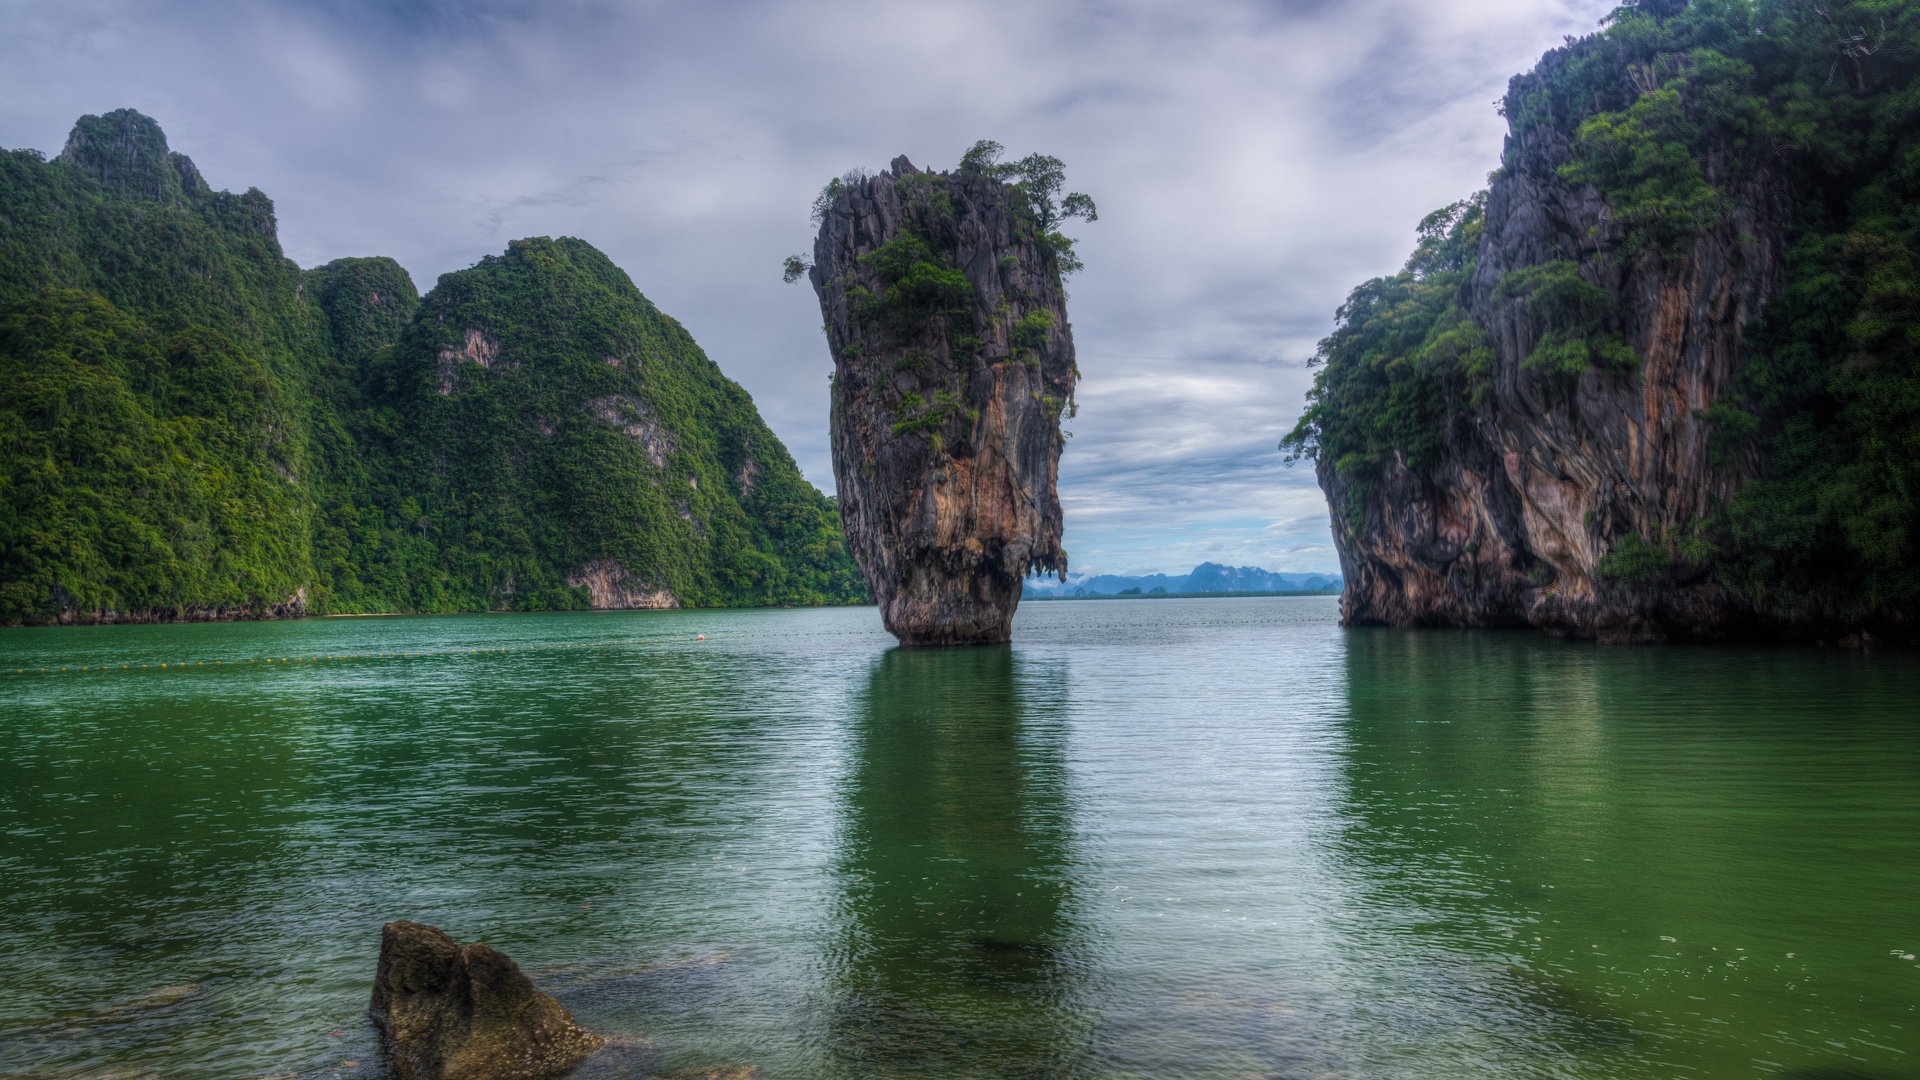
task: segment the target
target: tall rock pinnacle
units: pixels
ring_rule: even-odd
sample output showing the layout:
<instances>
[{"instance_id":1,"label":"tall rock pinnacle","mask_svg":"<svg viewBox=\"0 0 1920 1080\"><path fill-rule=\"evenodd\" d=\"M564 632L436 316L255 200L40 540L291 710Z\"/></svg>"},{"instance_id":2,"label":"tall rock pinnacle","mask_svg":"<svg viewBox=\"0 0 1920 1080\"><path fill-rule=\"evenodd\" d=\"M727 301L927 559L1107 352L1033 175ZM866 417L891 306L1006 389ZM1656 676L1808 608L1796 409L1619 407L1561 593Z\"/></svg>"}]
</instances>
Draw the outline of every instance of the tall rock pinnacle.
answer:
<instances>
[{"instance_id":1,"label":"tall rock pinnacle","mask_svg":"<svg viewBox=\"0 0 1920 1080\"><path fill-rule=\"evenodd\" d=\"M1078 374L1060 277L1073 255L1055 228L1059 162L1035 156L1017 166L994 166L992 153L977 148L954 173L922 172L901 156L885 174L837 181L823 193L811 280L819 298L835 367L831 432L839 505L848 540L890 632L908 646L1005 643L1025 577L1034 570L1065 574L1061 512L1056 490L1061 414L1070 410ZM1022 175L1018 168L1050 163L1051 173Z\"/></svg>"}]
</instances>

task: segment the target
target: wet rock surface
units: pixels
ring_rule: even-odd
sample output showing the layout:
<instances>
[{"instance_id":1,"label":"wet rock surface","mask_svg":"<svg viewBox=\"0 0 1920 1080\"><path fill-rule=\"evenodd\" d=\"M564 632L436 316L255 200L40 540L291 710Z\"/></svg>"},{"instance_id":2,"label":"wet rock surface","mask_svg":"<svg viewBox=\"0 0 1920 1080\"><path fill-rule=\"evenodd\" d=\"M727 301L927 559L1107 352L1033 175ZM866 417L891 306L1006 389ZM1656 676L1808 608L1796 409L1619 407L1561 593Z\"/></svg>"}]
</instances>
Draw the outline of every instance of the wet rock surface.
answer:
<instances>
[{"instance_id":1,"label":"wet rock surface","mask_svg":"<svg viewBox=\"0 0 1920 1080\"><path fill-rule=\"evenodd\" d=\"M565 1008L536 989L511 959L483 944L459 945L435 927L399 920L385 925L377 975L369 1015L380 1034L394 1080L537 1080L562 1075L607 1041L579 1027Z\"/></svg>"},{"instance_id":2,"label":"wet rock surface","mask_svg":"<svg viewBox=\"0 0 1920 1080\"><path fill-rule=\"evenodd\" d=\"M1032 571L1065 573L1056 485L1063 412L1070 411L1077 372L1057 260L1011 187L978 168L923 173L902 156L886 174L851 180L824 211L811 273L835 364L831 429L839 507L848 540L888 629L906 645L1005 643L1024 579Z\"/></svg>"}]
</instances>

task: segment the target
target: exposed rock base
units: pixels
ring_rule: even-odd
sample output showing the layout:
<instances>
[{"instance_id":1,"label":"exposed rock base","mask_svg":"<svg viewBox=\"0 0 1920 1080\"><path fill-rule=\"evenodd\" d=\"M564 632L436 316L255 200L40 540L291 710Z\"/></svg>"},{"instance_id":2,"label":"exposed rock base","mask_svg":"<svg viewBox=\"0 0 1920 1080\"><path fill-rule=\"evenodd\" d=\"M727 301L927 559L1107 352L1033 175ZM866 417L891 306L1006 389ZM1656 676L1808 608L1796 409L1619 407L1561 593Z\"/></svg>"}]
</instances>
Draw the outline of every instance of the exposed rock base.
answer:
<instances>
[{"instance_id":1,"label":"exposed rock base","mask_svg":"<svg viewBox=\"0 0 1920 1080\"><path fill-rule=\"evenodd\" d=\"M71 597L56 588L55 599L61 606L60 612L52 621L58 625L95 625L193 622L253 621L302 618L308 615L306 588L301 586L284 602L254 607L232 605L125 611L108 610L82 611L72 605Z\"/></svg>"},{"instance_id":2,"label":"exposed rock base","mask_svg":"<svg viewBox=\"0 0 1920 1080\"><path fill-rule=\"evenodd\" d=\"M678 608L681 604L669 590L652 588L629 573L619 562L604 559L590 562L566 578L567 586L574 588L584 587L588 590L593 608L597 610L650 610Z\"/></svg>"},{"instance_id":3,"label":"exposed rock base","mask_svg":"<svg viewBox=\"0 0 1920 1080\"><path fill-rule=\"evenodd\" d=\"M458 945L439 929L406 920L385 924L370 1016L381 1034L393 1076L400 1080L543 1080L571 1069L606 1041L577 1026L568 1011L548 995L538 992L510 958L482 944Z\"/></svg>"},{"instance_id":4,"label":"exposed rock base","mask_svg":"<svg viewBox=\"0 0 1920 1080\"><path fill-rule=\"evenodd\" d=\"M832 443L841 517L849 543L889 631L909 646L1005 643L1024 580L1031 571L1066 573L1056 486L1062 412L1070 408L1077 372L1058 268L1013 189L978 168L924 173L902 157L886 173L848 183L823 216L812 272L834 361Z\"/></svg>"}]
</instances>

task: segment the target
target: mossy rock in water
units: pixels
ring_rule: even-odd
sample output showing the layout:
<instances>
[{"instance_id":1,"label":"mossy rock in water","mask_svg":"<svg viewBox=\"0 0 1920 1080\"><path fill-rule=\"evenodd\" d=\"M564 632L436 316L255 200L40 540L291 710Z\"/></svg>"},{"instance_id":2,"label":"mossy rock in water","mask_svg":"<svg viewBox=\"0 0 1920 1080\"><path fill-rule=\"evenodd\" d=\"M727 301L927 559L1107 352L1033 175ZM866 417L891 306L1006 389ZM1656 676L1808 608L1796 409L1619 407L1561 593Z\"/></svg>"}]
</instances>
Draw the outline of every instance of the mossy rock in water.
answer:
<instances>
[{"instance_id":1,"label":"mossy rock in water","mask_svg":"<svg viewBox=\"0 0 1920 1080\"><path fill-rule=\"evenodd\" d=\"M369 1015L379 1032L395 1080L546 1080L569 1071L607 1041L578 1026L568 1011L549 996L537 990L509 957L481 943L460 946L438 928L403 920L388 923L383 929L380 955Z\"/></svg>"}]
</instances>

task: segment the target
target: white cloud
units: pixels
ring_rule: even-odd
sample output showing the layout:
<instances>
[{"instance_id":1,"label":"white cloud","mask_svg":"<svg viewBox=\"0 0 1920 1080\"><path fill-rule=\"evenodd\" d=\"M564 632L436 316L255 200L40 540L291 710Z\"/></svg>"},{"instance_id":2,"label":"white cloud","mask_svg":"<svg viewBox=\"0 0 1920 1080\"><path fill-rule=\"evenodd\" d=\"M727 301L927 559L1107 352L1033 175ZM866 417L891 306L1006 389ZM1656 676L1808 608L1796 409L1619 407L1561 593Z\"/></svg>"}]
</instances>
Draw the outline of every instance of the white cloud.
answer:
<instances>
[{"instance_id":1,"label":"white cloud","mask_svg":"<svg viewBox=\"0 0 1920 1080\"><path fill-rule=\"evenodd\" d=\"M1396 270L1424 213L1475 190L1496 163L1503 129L1490 104L1543 49L1593 27L1609 0L1214 2L983 0L917 6L866 0L751 0L737 4L454 2L113 3L106 0L0 0L0 144L57 150L75 116L128 104L154 115L218 187L259 186L275 198L289 255L306 266L344 255L393 254L423 287L524 235L579 235L605 249L747 389L814 481L830 488L825 422L828 361L812 296L777 280L780 257L811 248L806 206L823 180L855 164L877 169L898 153L940 168L980 137L1065 158L1071 185L1098 198L1102 220L1079 228L1087 270L1072 282L1071 311L1085 379L1061 478L1071 552L1082 569L1184 571L1203 558L1292 570L1334 569L1325 509L1307 468L1282 469L1275 444L1296 418L1311 373L1303 366L1347 291L1365 277Z\"/></svg>"}]
</instances>

